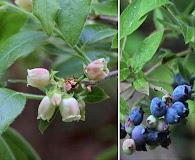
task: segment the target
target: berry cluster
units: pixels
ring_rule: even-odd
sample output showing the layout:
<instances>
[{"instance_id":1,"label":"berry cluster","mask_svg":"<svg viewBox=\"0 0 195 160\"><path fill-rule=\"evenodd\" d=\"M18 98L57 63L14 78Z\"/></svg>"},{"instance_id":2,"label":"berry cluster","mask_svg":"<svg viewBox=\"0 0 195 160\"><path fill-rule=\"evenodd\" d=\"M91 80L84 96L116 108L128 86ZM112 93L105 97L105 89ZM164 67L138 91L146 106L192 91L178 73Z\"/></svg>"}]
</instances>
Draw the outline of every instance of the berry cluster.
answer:
<instances>
[{"instance_id":1,"label":"berry cluster","mask_svg":"<svg viewBox=\"0 0 195 160\"><path fill-rule=\"evenodd\" d=\"M185 120L189 113L189 109L187 101L188 99L192 99L192 86L184 84L185 85L180 85L175 88L171 97L170 95L166 95L161 98L157 97L153 98L150 104L151 115L147 117L146 122L146 127L142 124L144 113L142 107L137 107L132 109L128 117L126 124L120 124L120 137L121 139L125 138L127 134L131 137L124 141L122 147L124 154L130 155L136 151L147 151L146 146L147 144L150 149L154 149L158 146L161 146L167 149L170 143L171 143L169 127L172 123L173 124L179 123L182 119Z\"/></svg>"}]
</instances>

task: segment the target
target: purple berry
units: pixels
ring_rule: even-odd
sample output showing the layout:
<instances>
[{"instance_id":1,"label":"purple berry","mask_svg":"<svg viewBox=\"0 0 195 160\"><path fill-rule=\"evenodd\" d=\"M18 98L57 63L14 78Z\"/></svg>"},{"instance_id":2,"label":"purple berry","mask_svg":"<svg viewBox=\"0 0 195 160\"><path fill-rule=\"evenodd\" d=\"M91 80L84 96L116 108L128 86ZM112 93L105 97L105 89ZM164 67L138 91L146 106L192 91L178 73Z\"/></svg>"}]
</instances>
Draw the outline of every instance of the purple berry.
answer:
<instances>
[{"instance_id":1,"label":"purple berry","mask_svg":"<svg viewBox=\"0 0 195 160\"><path fill-rule=\"evenodd\" d=\"M120 122L120 139L122 139L126 137L127 133L125 130L125 124L121 124Z\"/></svg>"},{"instance_id":2,"label":"purple berry","mask_svg":"<svg viewBox=\"0 0 195 160\"><path fill-rule=\"evenodd\" d=\"M165 121L170 124L174 124L178 122L180 120L180 116L179 116L177 111L172 108L168 108L165 116Z\"/></svg>"},{"instance_id":3,"label":"purple berry","mask_svg":"<svg viewBox=\"0 0 195 160\"><path fill-rule=\"evenodd\" d=\"M186 114L184 113L188 112L188 108L181 102L178 101L174 103L172 107L173 109L177 111L179 116L181 117L185 117Z\"/></svg>"},{"instance_id":4,"label":"purple berry","mask_svg":"<svg viewBox=\"0 0 195 160\"><path fill-rule=\"evenodd\" d=\"M134 125L136 126L140 124L141 124L142 120L143 120L143 116L144 112L142 109L142 107L139 107L132 109L130 114L129 117L130 121L133 122Z\"/></svg>"},{"instance_id":5,"label":"purple berry","mask_svg":"<svg viewBox=\"0 0 195 160\"><path fill-rule=\"evenodd\" d=\"M173 96L173 100L174 102L179 101L183 102L191 98L192 98L191 95L193 93L192 88L192 86L186 85L179 85L181 86L177 86L174 90L172 96Z\"/></svg>"},{"instance_id":6,"label":"purple berry","mask_svg":"<svg viewBox=\"0 0 195 160\"><path fill-rule=\"evenodd\" d=\"M153 116L154 115L156 117L160 117L166 114L166 109L167 111L166 106L166 104L160 99L162 98L156 97L152 99L150 106L150 110Z\"/></svg>"},{"instance_id":7,"label":"purple berry","mask_svg":"<svg viewBox=\"0 0 195 160\"><path fill-rule=\"evenodd\" d=\"M144 134L145 132L145 128L143 126L139 125L140 126L135 126L135 127L132 132L132 138L135 142L136 146L139 145L141 145L145 143L145 138Z\"/></svg>"},{"instance_id":8,"label":"purple berry","mask_svg":"<svg viewBox=\"0 0 195 160\"><path fill-rule=\"evenodd\" d=\"M159 141L159 132L156 130L147 130L145 133L145 140L146 144L151 145L157 145Z\"/></svg>"},{"instance_id":9,"label":"purple berry","mask_svg":"<svg viewBox=\"0 0 195 160\"><path fill-rule=\"evenodd\" d=\"M171 140L169 134L171 132L167 131L165 132L163 132L159 133L159 142L161 146L167 149L169 148L167 147L171 144Z\"/></svg>"}]
</instances>

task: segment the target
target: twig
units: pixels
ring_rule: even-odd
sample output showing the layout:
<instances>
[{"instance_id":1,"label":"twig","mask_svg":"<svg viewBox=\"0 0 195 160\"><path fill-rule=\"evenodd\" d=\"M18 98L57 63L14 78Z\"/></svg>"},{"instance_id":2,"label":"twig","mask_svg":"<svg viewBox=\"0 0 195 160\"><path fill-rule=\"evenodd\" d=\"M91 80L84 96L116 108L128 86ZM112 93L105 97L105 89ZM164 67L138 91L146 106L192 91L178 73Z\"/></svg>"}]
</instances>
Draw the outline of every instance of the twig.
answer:
<instances>
[{"instance_id":1,"label":"twig","mask_svg":"<svg viewBox=\"0 0 195 160\"><path fill-rule=\"evenodd\" d=\"M177 57L181 57L186 55L192 52L191 49L187 49L187 50L180 52L171 57L167 59L163 59L152 67L147 71L144 73L146 76L148 75L157 68L162 65L165 64L171 60Z\"/></svg>"},{"instance_id":2,"label":"twig","mask_svg":"<svg viewBox=\"0 0 195 160\"><path fill-rule=\"evenodd\" d=\"M127 101L131 99L136 91L134 88L133 88L131 92L129 94L125 99Z\"/></svg>"},{"instance_id":3,"label":"twig","mask_svg":"<svg viewBox=\"0 0 195 160\"><path fill-rule=\"evenodd\" d=\"M86 85L95 85L100 83L112 77L118 76L118 70L114 70L116 71L109 72L109 73L104 79L97 81L89 80L91 81L82 81L80 82Z\"/></svg>"},{"instance_id":4,"label":"twig","mask_svg":"<svg viewBox=\"0 0 195 160\"><path fill-rule=\"evenodd\" d=\"M165 95L171 96L171 94L167 91L161 87L156 86L152 84L149 84L150 88L151 88L155 91L159 91L163 93Z\"/></svg>"},{"instance_id":5,"label":"twig","mask_svg":"<svg viewBox=\"0 0 195 160\"><path fill-rule=\"evenodd\" d=\"M125 92L132 87L132 83L130 83L130 84L125 87L125 88L120 91L120 95L121 94Z\"/></svg>"}]
</instances>

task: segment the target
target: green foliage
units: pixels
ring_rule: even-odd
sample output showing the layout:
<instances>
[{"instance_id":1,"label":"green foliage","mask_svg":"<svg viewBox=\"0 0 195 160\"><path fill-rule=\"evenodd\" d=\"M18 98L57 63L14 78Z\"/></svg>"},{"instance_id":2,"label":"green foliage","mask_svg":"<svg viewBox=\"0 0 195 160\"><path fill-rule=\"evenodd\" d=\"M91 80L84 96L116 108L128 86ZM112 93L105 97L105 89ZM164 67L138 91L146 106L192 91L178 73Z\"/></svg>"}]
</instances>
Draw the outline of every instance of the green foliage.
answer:
<instances>
[{"instance_id":1,"label":"green foliage","mask_svg":"<svg viewBox=\"0 0 195 160\"><path fill-rule=\"evenodd\" d=\"M97 13L95 14L100 14L110 16L117 16L118 14L118 1L116 0L105 0L107 1L97 2L92 3L92 9Z\"/></svg>"},{"instance_id":2,"label":"green foliage","mask_svg":"<svg viewBox=\"0 0 195 160\"><path fill-rule=\"evenodd\" d=\"M37 154L29 143L17 132L13 129L9 127L6 131L6 132L3 133L2 138L7 145L8 149L11 151L14 158L11 159L22 160L40 160L39 156ZM10 155L9 156L4 154L0 154L1 155L3 155L3 158L0 158L1 159L7 159Z\"/></svg>"},{"instance_id":3,"label":"green foliage","mask_svg":"<svg viewBox=\"0 0 195 160\"><path fill-rule=\"evenodd\" d=\"M161 30L159 31L154 33L145 39L142 43L137 52L133 58L131 66L132 66L134 72L137 73L141 70L144 66L153 56L157 50L160 44L163 34L163 30Z\"/></svg>"},{"instance_id":4,"label":"green foliage","mask_svg":"<svg viewBox=\"0 0 195 160\"><path fill-rule=\"evenodd\" d=\"M60 7L61 9L56 19L56 22L59 28L62 33L64 38L68 44L72 47L73 47L77 44L83 29L89 13L91 4L91 0L61 0L60 3Z\"/></svg>"},{"instance_id":5,"label":"green foliage","mask_svg":"<svg viewBox=\"0 0 195 160\"><path fill-rule=\"evenodd\" d=\"M109 97L101 88L97 87L93 87L92 91L87 93L85 99L84 97L84 101L88 102L89 103L95 103L100 102L109 98Z\"/></svg>"},{"instance_id":6,"label":"green foliage","mask_svg":"<svg viewBox=\"0 0 195 160\"><path fill-rule=\"evenodd\" d=\"M43 32L32 31L30 32L25 32L19 33L11 37L6 41L2 44L0 52L0 69L1 67L0 73L0 77L5 73L9 66L10 67L14 61L20 57L28 54L35 50L47 37Z\"/></svg>"},{"instance_id":7,"label":"green foliage","mask_svg":"<svg viewBox=\"0 0 195 160\"><path fill-rule=\"evenodd\" d=\"M127 102L123 99L125 98L120 97L120 112L125 115L128 115L129 113L129 108Z\"/></svg>"},{"instance_id":8,"label":"green foliage","mask_svg":"<svg viewBox=\"0 0 195 160\"><path fill-rule=\"evenodd\" d=\"M0 118L1 116L0 124L0 135L2 134L15 119L19 114L23 111L25 103L26 103L26 98L22 95L18 93L11 90L7 89L0 88L0 103L1 101L0 108Z\"/></svg>"},{"instance_id":9,"label":"green foliage","mask_svg":"<svg viewBox=\"0 0 195 160\"><path fill-rule=\"evenodd\" d=\"M26 21L27 19L23 14L15 12L8 13L6 12L1 12L0 17L0 29L1 27L0 34L0 44L1 44L7 39L11 36L19 31Z\"/></svg>"},{"instance_id":10,"label":"green foliage","mask_svg":"<svg viewBox=\"0 0 195 160\"><path fill-rule=\"evenodd\" d=\"M48 1L46 0L33 0L33 13L40 21L42 25L44 30L47 34L49 36L51 35L55 24L55 19L60 9L60 7L59 0Z\"/></svg>"}]
</instances>

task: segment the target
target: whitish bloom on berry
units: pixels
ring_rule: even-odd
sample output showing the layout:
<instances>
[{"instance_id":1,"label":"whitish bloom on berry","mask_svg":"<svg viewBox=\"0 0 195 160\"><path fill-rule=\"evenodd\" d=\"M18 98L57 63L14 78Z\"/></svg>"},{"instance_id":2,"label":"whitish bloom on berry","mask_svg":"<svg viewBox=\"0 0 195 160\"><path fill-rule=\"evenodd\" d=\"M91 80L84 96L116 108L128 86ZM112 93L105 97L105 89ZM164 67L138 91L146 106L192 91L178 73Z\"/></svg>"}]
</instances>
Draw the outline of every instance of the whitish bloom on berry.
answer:
<instances>
[{"instance_id":1,"label":"whitish bloom on berry","mask_svg":"<svg viewBox=\"0 0 195 160\"><path fill-rule=\"evenodd\" d=\"M15 4L24 9L28 11L32 11L32 0L15 0Z\"/></svg>"},{"instance_id":2,"label":"whitish bloom on berry","mask_svg":"<svg viewBox=\"0 0 195 160\"><path fill-rule=\"evenodd\" d=\"M81 117L80 112L79 105L76 99L72 97L70 98L66 98L62 99L59 109L60 109L60 112L62 117L62 121L66 122L70 122L79 120Z\"/></svg>"},{"instance_id":3,"label":"whitish bloom on berry","mask_svg":"<svg viewBox=\"0 0 195 160\"><path fill-rule=\"evenodd\" d=\"M85 109L86 105L84 101L83 100L79 100L78 102L80 111L81 119L83 121L85 121Z\"/></svg>"},{"instance_id":4,"label":"whitish bloom on berry","mask_svg":"<svg viewBox=\"0 0 195 160\"><path fill-rule=\"evenodd\" d=\"M38 87L36 88L44 87L48 85L49 85L50 81L50 75L48 70L43 68L35 68L33 69L28 69L27 71L28 73L27 78L27 82L28 84L26 85L29 85L33 87Z\"/></svg>"},{"instance_id":5,"label":"whitish bloom on berry","mask_svg":"<svg viewBox=\"0 0 195 160\"><path fill-rule=\"evenodd\" d=\"M61 102L62 98L61 94L59 93L54 93L51 99L52 104L55 106L59 106Z\"/></svg>"},{"instance_id":6,"label":"whitish bloom on berry","mask_svg":"<svg viewBox=\"0 0 195 160\"><path fill-rule=\"evenodd\" d=\"M133 139L126 139L123 143L122 148L124 153L128 155L130 155L134 153L136 148L136 147L135 143Z\"/></svg>"},{"instance_id":7,"label":"whitish bloom on berry","mask_svg":"<svg viewBox=\"0 0 195 160\"><path fill-rule=\"evenodd\" d=\"M42 100L38 108L38 115L37 119L41 119L49 121L52 117L55 111L55 107L56 108L52 103L49 97L47 96L45 96Z\"/></svg>"},{"instance_id":8,"label":"whitish bloom on berry","mask_svg":"<svg viewBox=\"0 0 195 160\"><path fill-rule=\"evenodd\" d=\"M92 80L96 81L101 80L105 77L106 77L109 72L108 68L107 67L107 63L104 58L100 58L102 59L98 59L90 63L86 68L86 73L89 79Z\"/></svg>"}]
</instances>

